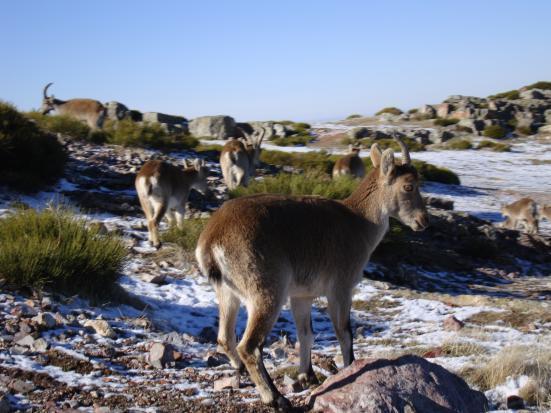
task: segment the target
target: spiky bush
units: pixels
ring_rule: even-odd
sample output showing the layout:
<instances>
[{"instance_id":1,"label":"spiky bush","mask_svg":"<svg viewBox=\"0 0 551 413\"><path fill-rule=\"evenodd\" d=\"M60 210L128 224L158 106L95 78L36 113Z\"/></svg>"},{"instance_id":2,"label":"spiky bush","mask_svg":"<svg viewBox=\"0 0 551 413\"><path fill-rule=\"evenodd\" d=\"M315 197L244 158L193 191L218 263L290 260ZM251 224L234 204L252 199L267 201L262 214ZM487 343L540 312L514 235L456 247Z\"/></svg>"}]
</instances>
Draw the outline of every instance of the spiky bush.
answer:
<instances>
[{"instance_id":1,"label":"spiky bush","mask_svg":"<svg viewBox=\"0 0 551 413\"><path fill-rule=\"evenodd\" d=\"M77 217L69 211L59 208L51 208L39 212L32 209L20 210L0 220L0 277L19 287L47 288L71 294L80 294L84 296L97 297L110 292L113 285L119 276L126 253L126 250L120 240L111 235L102 235L99 227L88 226L87 222Z\"/></svg>"},{"instance_id":2,"label":"spiky bush","mask_svg":"<svg viewBox=\"0 0 551 413\"><path fill-rule=\"evenodd\" d=\"M528 89L526 90L532 89L551 90L551 82L547 81L540 81L524 87L524 89Z\"/></svg>"},{"instance_id":3,"label":"spiky bush","mask_svg":"<svg viewBox=\"0 0 551 413\"><path fill-rule=\"evenodd\" d=\"M520 98L520 94L518 90L509 90L511 91L504 92L489 96L488 98L491 99L501 99L516 100Z\"/></svg>"},{"instance_id":4,"label":"spiky bush","mask_svg":"<svg viewBox=\"0 0 551 413\"><path fill-rule=\"evenodd\" d=\"M79 140L89 140L92 136L91 131L87 124L81 121L65 115L44 115L36 111L26 112L26 116L35 121L38 125L38 126L46 131L57 134L58 133Z\"/></svg>"},{"instance_id":5,"label":"spiky bush","mask_svg":"<svg viewBox=\"0 0 551 413\"><path fill-rule=\"evenodd\" d=\"M403 113L399 108L393 107L387 107L380 110L376 113L376 116L381 115L385 113L388 113L394 115L400 115Z\"/></svg>"},{"instance_id":6,"label":"spiky bush","mask_svg":"<svg viewBox=\"0 0 551 413\"><path fill-rule=\"evenodd\" d=\"M275 137L269 141L271 143L278 146L304 146L313 141L316 137L311 136L307 133L302 133L298 134L285 137Z\"/></svg>"},{"instance_id":7,"label":"spiky bush","mask_svg":"<svg viewBox=\"0 0 551 413\"><path fill-rule=\"evenodd\" d=\"M501 126L497 125L489 125L484 128L483 132L483 136L492 138L497 139L501 139L505 138L507 134L507 130Z\"/></svg>"},{"instance_id":8,"label":"spiky bush","mask_svg":"<svg viewBox=\"0 0 551 413\"><path fill-rule=\"evenodd\" d=\"M466 150L474 148L472 144L469 140L465 139L452 139L446 143L444 147L445 149L458 150Z\"/></svg>"},{"instance_id":9,"label":"spiky bush","mask_svg":"<svg viewBox=\"0 0 551 413\"><path fill-rule=\"evenodd\" d=\"M360 118L364 117L360 114L352 114L346 117L347 120L353 119Z\"/></svg>"},{"instance_id":10,"label":"spiky bush","mask_svg":"<svg viewBox=\"0 0 551 413\"><path fill-rule=\"evenodd\" d=\"M203 229L208 221L208 219L198 218L193 219L187 219L183 221L182 229L175 226L171 226L168 231L164 232L162 235L162 241L167 242L174 243L180 246L184 250L188 252L194 251L196 247L198 239Z\"/></svg>"},{"instance_id":11,"label":"spiky bush","mask_svg":"<svg viewBox=\"0 0 551 413\"><path fill-rule=\"evenodd\" d=\"M499 142L495 142L488 140L482 140L478 145L477 149L487 149L498 152L508 152L511 150L511 146L507 144Z\"/></svg>"},{"instance_id":12,"label":"spiky bush","mask_svg":"<svg viewBox=\"0 0 551 413\"><path fill-rule=\"evenodd\" d=\"M330 175L334 165L339 156L330 155L324 151L316 152L315 151L303 153L292 153L280 151L263 150L261 153L260 160L265 163L277 166L290 166L297 169L301 169L305 171L320 171Z\"/></svg>"},{"instance_id":13,"label":"spiky bush","mask_svg":"<svg viewBox=\"0 0 551 413\"><path fill-rule=\"evenodd\" d=\"M451 184L460 185L460 180L458 176L452 171L446 168L437 166L423 161L416 160L412 160L412 164L417 170L422 180L442 183L445 184Z\"/></svg>"},{"instance_id":14,"label":"spiky bush","mask_svg":"<svg viewBox=\"0 0 551 413\"><path fill-rule=\"evenodd\" d=\"M62 175L67 156L62 146L54 136L43 131L11 105L0 101L0 184L4 184L25 190L36 190L45 185L53 183Z\"/></svg>"}]
</instances>

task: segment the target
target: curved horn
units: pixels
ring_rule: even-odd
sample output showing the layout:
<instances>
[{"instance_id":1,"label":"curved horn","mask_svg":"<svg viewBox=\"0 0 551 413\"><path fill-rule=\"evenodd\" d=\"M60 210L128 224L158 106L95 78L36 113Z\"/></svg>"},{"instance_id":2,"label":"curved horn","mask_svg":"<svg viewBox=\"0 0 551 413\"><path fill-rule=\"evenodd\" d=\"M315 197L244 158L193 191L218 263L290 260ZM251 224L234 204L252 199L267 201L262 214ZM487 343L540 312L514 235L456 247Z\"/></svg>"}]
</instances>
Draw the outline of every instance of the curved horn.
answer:
<instances>
[{"instance_id":1,"label":"curved horn","mask_svg":"<svg viewBox=\"0 0 551 413\"><path fill-rule=\"evenodd\" d=\"M47 93L48 88L54 83L52 82L50 83L48 83L45 87L43 91L44 100L48 98Z\"/></svg>"},{"instance_id":2,"label":"curved horn","mask_svg":"<svg viewBox=\"0 0 551 413\"><path fill-rule=\"evenodd\" d=\"M394 138L398 143L401 149L402 157L402 165L406 165L411 163L411 160L408 148L401 138L397 136L394 136Z\"/></svg>"},{"instance_id":3,"label":"curved horn","mask_svg":"<svg viewBox=\"0 0 551 413\"><path fill-rule=\"evenodd\" d=\"M257 140L258 144L260 145L262 142L266 133L266 129L265 127L261 127L261 132L259 134L259 138Z\"/></svg>"}]
</instances>

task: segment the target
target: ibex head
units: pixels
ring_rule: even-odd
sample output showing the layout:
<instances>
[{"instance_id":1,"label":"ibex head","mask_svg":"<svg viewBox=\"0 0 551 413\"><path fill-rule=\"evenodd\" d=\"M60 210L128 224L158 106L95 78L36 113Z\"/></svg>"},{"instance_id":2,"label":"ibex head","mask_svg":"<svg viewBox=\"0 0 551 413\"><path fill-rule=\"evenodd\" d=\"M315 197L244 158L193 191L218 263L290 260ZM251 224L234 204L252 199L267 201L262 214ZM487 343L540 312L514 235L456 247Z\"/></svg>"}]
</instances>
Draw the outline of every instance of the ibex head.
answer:
<instances>
[{"instance_id":1,"label":"ibex head","mask_svg":"<svg viewBox=\"0 0 551 413\"><path fill-rule=\"evenodd\" d=\"M261 144L264 138L266 131L266 129L262 127L260 130L256 130L251 134L247 134L244 130L245 136L245 146L248 152L252 155L253 163L254 167L258 167L260 162L259 160L260 156Z\"/></svg>"},{"instance_id":2,"label":"ibex head","mask_svg":"<svg viewBox=\"0 0 551 413\"><path fill-rule=\"evenodd\" d=\"M209 174L209 169L206 165L206 162L202 159L196 159L191 162L191 166L188 166L187 162L184 159L184 165L186 169L194 169L197 173L197 177L191 186L205 196L209 196L211 192L208 186L207 178Z\"/></svg>"},{"instance_id":3,"label":"ibex head","mask_svg":"<svg viewBox=\"0 0 551 413\"><path fill-rule=\"evenodd\" d=\"M361 146L358 144L350 144L348 150L349 148L349 153L354 155L358 155L359 154L361 150Z\"/></svg>"},{"instance_id":4,"label":"ibex head","mask_svg":"<svg viewBox=\"0 0 551 413\"><path fill-rule=\"evenodd\" d=\"M43 91L43 98L42 105L40 110L43 115L45 115L51 111L55 109L54 102L55 98L53 95L49 96L47 96L47 91L49 87L54 83L52 82L46 85Z\"/></svg>"},{"instance_id":5,"label":"ibex head","mask_svg":"<svg viewBox=\"0 0 551 413\"><path fill-rule=\"evenodd\" d=\"M420 180L416 169L411 165L411 161L408 149L404 143L400 138L396 137L395 138L401 148L402 156L401 162L397 163L394 157L394 153L392 149L387 149L382 153L377 143L372 145L370 154L374 167L379 169L378 183L381 191L383 211L386 208L388 215L399 220L404 224L416 231L424 230L429 225L429 217L426 208L419 191Z\"/></svg>"}]
</instances>

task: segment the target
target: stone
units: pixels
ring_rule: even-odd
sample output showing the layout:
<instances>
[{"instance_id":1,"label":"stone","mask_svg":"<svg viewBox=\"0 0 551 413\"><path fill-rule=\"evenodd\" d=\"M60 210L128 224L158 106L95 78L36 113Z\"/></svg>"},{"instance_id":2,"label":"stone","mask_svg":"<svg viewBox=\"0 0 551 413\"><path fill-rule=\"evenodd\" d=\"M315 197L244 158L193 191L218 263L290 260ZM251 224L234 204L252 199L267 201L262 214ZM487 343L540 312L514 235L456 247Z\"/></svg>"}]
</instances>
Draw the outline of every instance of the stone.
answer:
<instances>
[{"instance_id":1,"label":"stone","mask_svg":"<svg viewBox=\"0 0 551 413\"><path fill-rule=\"evenodd\" d=\"M425 115L430 118L432 118L436 117L436 109L431 105L424 105L419 108L418 113Z\"/></svg>"},{"instance_id":2,"label":"stone","mask_svg":"<svg viewBox=\"0 0 551 413\"><path fill-rule=\"evenodd\" d=\"M174 367L174 349L172 345L163 343L155 342L151 347L148 354L147 358L147 362L152 366L158 369L161 369L167 367Z\"/></svg>"},{"instance_id":3,"label":"stone","mask_svg":"<svg viewBox=\"0 0 551 413\"><path fill-rule=\"evenodd\" d=\"M219 115L221 116L204 116L193 119L189 124L189 132L196 137L213 137L219 139L227 139L230 137L235 136L236 130L236 124L234 119L229 116Z\"/></svg>"},{"instance_id":4,"label":"stone","mask_svg":"<svg viewBox=\"0 0 551 413\"><path fill-rule=\"evenodd\" d=\"M43 338L39 338L35 340L32 345L33 350L39 352L44 352L48 350L50 346L48 342Z\"/></svg>"},{"instance_id":5,"label":"stone","mask_svg":"<svg viewBox=\"0 0 551 413\"><path fill-rule=\"evenodd\" d=\"M166 276L168 275L164 274L142 274L141 273L140 278L146 282L152 283L154 284L161 285L165 284Z\"/></svg>"},{"instance_id":6,"label":"stone","mask_svg":"<svg viewBox=\"0 0 551 413\"><path fill-rule=\"evenodd\" d=\"M30 393L32 391L37 387L31 382L25 381L19 379L15 379L8 383L8 388L15 393L24 394Z\"/></svg>"},{"instance_id":7,"label":"stone","mask_svg":"<svg viewBox=\"0 0 551 413\"><path fill-rule=\"evenodd\" d=\"M423 199L426 205L430 207L446 210L453 210L454 208L454 201L452 200L440 198L429 196L424 196Z\"/></svg>"},{"instance_id":8,"label":"stone","mask_svg":"<svg viewBox=\"0 0 551 413\"><path fill-rule=\"evenodd\" d=\"M464 322L458 320L455 316L451 315L447 317L446 317L443 322L443 326L444 330L449 331L458 331L464 327Z\"/></svg>"},{"instance_id":9,"label":"stone","mask_svg":"<svg viewBox=\"0 0 551 413\"><path fill-rule=\"evenodd\" d=\"M372 130L366 127L357 127L348 131L348 134L350 138L355 139L361 139L372 136Z\"/></svg>"},{"instance_id":10,"label":"stone","mask_svg":"<svg viewBox=\"0 0 551 413\"><path fill-rule=\"evenodd\" d=\"M27 347L31 348L33 346L35 339L31 336L33 335L25 335L25 336L21 338L17 338L17 334L15 338L15 343L20 346Z\"/></svg>"},{"instance_id":11,"label":"stone","mask_svg":"<svg viewBox=\"0 0 551 413\"><path fill-rule=\"evenodd\" d=\"M441 143L445 142L454 137L454 135L452 132L445 130L435 129L431 131L430 136L430 141L433 143Z\"/></svg>"},{"instance_id":12,"label":"stone","mask_svg":"<svg viewBox=\"0 0 551 413\"><path fill-rule=\"evenodd\" d=\"M478 120L474 119L461 119L458 123L457 125L459 126L471 128L474 131L481 131L483 130L485 125L483 121Z\"/></svg>"},{"instance_id":13,"label":"stone","mask_svg":"<svg viewBox=\"0 0 551 413\"><path fill-rule=\"evenodd\" d=\"M129 110L127 115L132 121L137 122L142 122L143 120L143 115L140 111L134 110Z\"/></svg>"},{"instance_id":14,"label":"stone","mask_svg":"<svg viewBox=\"0 0 551 413\"><path fill-rule=\"evenodd\" d=\"M447 118L450 113L452 112L453 108L452 104L447 103L443 103L436 106L437 117L442 118Z\"/></svg>"},{"instance_id":15,"label":"stone","mask_svg":"<svg viewBox=\"0 0 551 413\"><path fill-rule=\"evenodd\" d=\"M530 90L525 90L520 92L520 95L519 93L521 99L545 99L546 97L545 93L541 90L537 89L528 89Z\"/></svg>"},{"instance_id":16,"label":"stone","mask_svg":"<svg viewBox=\"0 0 551 413\"><path fill-rule=\"evenodd\" d=\"M239 389L240 385L239 375L233 375L235 376L224 377L215 381L214 384L214 391L220 391L226 389Z\"/></svg>"},{"instance_id":17,"label":"stone","mask_svg":"<svg viewBox=\"0 0 551 413\"><path fill-rule=\"evenodd\" d=\"M154 112L146 112L142 114L143 118L143 122L159 123L173 125L187 125L187 119L183 117Z\"/></svg>"},{"instance_id":18,"label":"stone","mask_svg":"<svg viewBox=\"0 0 551 413\"><path fill-rule=\"evenodd\" d=\"M112 101L105 104L107 111L106 113L107 119L115 121L121 120L127 116L129 110L123 103Z\"/></svg>"},{"instance_id":19,"label":"stone","mask_svg":"<svg viewBox=\"0 0 551 413\"><path fill-rule=\"evenodd\" d=\"M42 313L40 313L36 316L32 318L32 321L36 323L39 326L43 328L48 329L54 328L57 324L55 317L50 313L46 312Z\"/></svg>"},{"instance_id":20,"label":"stone","mask_svg":"<svg viewBox=\"0 0 551 413\"><path fill-rule=\"evenodd\" d=\"M506 403L507 409L513 409L515 410L520 409L524 409L524 400L519 396L515 395L511 395L507 397Z\"/></svg>"},{"instance_id":21,"label":"stone","mask_svg":"<svg viewBox=\"0 0 551 413\"><path fill-rule=\"evenodd\" d=\"M49 297L46 296L42 298L41 303L41 308L44 310L52 310L54 305L52 299Z\"/></svg>"},{"instance_id":22,"label":"stone","mask_svg":"<svg viewBox=\"0 0 551 413\"><path fill-rule=\"evenodd\" d=\"M215 330L210 326L207 326L202 329L199 334L198 338L200 343L204 344L208 343L212 343L213 344L217 342L217 334Z\"/></svg>"},{"instance_id":23,"label":"stone","mask_svg":"<svg viewBox=\"0 0 551 413\"><path fill-rule=\"evenodd\" d=\"M439 413L467 413L488 411L488 402L483 393L473 390L459 377L440 366L417 356L408 355L393 359L370 359L356 360L352 364L335 375L328 378L321 386L314 390L309 399L309 404L315 411L332 412L350 412L361 411L365 413L406 411L404 406L409 406L409 411Z\"/></svg>"},{"instance_id":24,"label":"stone","mask_svg":"<svg viewBox=\"0 0 551 413\"><path fill-rule=\"evenodd\" d=\"M103 337L114 338L116 335L115 331L111 328L109 324L106 320L97 319L95 320L88 320L84 323L84 327L90 328L94 330L98 334Z\"/></svg>"}]
</instances>

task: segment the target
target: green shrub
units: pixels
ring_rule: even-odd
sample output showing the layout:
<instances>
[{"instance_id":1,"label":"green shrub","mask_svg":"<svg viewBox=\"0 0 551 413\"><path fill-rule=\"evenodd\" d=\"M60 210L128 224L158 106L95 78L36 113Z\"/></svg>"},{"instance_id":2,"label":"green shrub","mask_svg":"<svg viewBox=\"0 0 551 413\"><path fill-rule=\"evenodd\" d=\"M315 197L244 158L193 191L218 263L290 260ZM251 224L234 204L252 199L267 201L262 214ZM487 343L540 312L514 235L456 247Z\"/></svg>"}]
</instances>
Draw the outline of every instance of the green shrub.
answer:
<instances>
[{"instance_id":1,"label":"green shrub","mask_svg":"<svg viewBox=\"0 0 551 413\"><path fill-rule=\"evenodd\" d=\"M473 133L473 129L470 127L461 125L457 125L455 128L456 131L460 132Z\"/></svg>"},{"instance_id":2,"label":"green shrub","mask_svg":"<svg viewBox=\"0 0 551 413\"><path fill-rule=\"evenodd\" d=\"M296 169L300 169L306 171L319 171L327 174L331 174L334 165L339 156L331 155L323 151L319 152L315 151L303 153L292 153L279 151L263 150L260 156L260 160L265 163L277 166L290 166Z\"/></svg>"},{"instance_id":3,"label":"green shrub","mask_svg":"<svg viewBox=\"0 0 551 413\"><path fill-rule=\"evenodd\" d=\"M401 115L403 112L399 109L395 107L387 107L378 111L375 115L377 116L382 114L387 113L394 115Z\"/></svg>"},{"instance_id":4,"label":"green shrub","mask_svg":"<svg viewBox=\"0 0 551 413\"><path fill-rule=\"evenodd\" d=\"M188 252L194 251L197 245L197 241L203 229L208 221L208 219L202 218L197 218L193 219L185 219L181 229L174 225L169 228L170 229L162 234L162 241L167 242L174 243L180 246L184 250Z\"/></svg>"},{"instance_id":5,"label":"green shrub","mask_svg":"<svg viewBox=\"0 0 551 413\"><path fill-rule=\"evenodd\" d=\"M507 130L504 128L498 125L489 125L484 128L483 132L483 136L492 138L497 139L503 139L507 134Z\"/></svg>"},{"instance_id":6,"label":"green shrub","mask_svg":"<svg viewBox=\"0 0 551 413\"><path fill-rule=\"evenodd\" d=\"M411 114L415 114L419 112L419 109L415 108L408 110L408 112L406 113Z\"/></svg>"},{"instance_id":7,"label":"green shrub","mask_svg":"<svg viewBox=\"0 0 551 413\"><path fill-rule=\"evenodd\" d=\"M457 124L459 121L459 119L449 118L437 118L434 120L434 124L440 126L447 126Z\"/></svg>"},{"instance_id":8,"label":"green shrub","mask_svg":"<svg viewBox=\"0 0 551 413\"><path fill-rule=\"evenodd\" d=\"M547 90L551 90L551 82L547 81L540 81L535 83L524 87L523 89L529 90L530 89L536 89Z\"/></svg>"},{"instance_id":9,"label":"green shrub","mask_svg":"<svg viewBox=\"0 0 551 413\"><path fill-rule=\"evenodd\" d=\"M270 139L270 143L279 146L305 146L316 138L307 134L300 134L293 135L286 137L275 137L272 139Z\"/></svg>"},{"instance_id":10,"label":"green shrub","mask_svg":"<svg viewBox=\"0 0 551 413\"><path fill-rule=\"evenodd\" d=\"M65 115L44 115L36 111L35 111L25 113L28 117L36 122L40 128L52 133L59 133L78 140L89 140L91 133L91 131L88 125L81 121Z\"/></svg>"},{"instance_id":11,"label":"green shrub","mask_svg":"<svg viewBox=\"0 0 551 413\"><path fill-rule=\"evenodd\" d=\"M516 129L517 132L523 135L530 135L533 133L531 128L527 126L518 126Z\"/></svg>"},{"instance_id":12,"label":"green shrub","mask_svg":"<svg viewBox=\"0 0 551 413\"><path fill-rule=\"evenodd\" d=\"M99 297L110 292L120 273L127 252L121 241L111 235L101 235L99 227L88 227L86 221L78 218L68 211L56 208L39 212L32 209L20 210L0 220L0 276L19 287L48 288L55 289L70 294L80 294L84 296Z\"/></svg>"},{"instance_id":13,"label":"green shrub","mask_svg":"<svg viewBox=\"0 0 551 413\"><path fill-rule=\"evenodd\" d=\"M43 131L35 124L9 104L0 101L0 183L24 190L36 190L45 185L54 183L62 175L67 157L62 145L58 141L56 137Z\"/></svg>"},{"instance_id":14,"label":"green shrub","mask_svg":"<svg viewBox=\"0 0 551 413\"><path fill-rule=\"evenodd\" d=\"M443 167L439 167L429 163L422 161L416 160L412 160L412 164L417 170L422 180L427 181L437 182L445 184L451 184L460 185L460 180L458 176L452 171L448 169Z\"/></svg>"},{"instance_id":15,"label":"green shrub","mask_svg":"<svg viewBox=\"0 0 551 413\"><path fill-rule=\"evenodd\" d=\"M360 118L364 117L360 114L352 114L346 117L347 120L353 119Z\"/></svg>"},{"instance_id":16,"label":"green shrub","mask_svg":"<svg viewBox=\"0 0 551 413\"><path fill-rule=\"evenodd\" d=\"M520 94L518 90L513 90L505 92L504 92L489 96L488 98L491 99L501 99L516 100L520 98Z\"/></svg>"},{"instance_id":17,"label":"green shrub","mask_svg":"<svg viewBox=\"0 0 551 413\"><path fill-rule=\"evenodd\" d=\"M452 139L447 142L446 143L444 147L445 149L458 150L465 150L472 149L473 147L472 143L468 140L464 139Z\"/></svg>"},{"instance_id":18,"label":"green shrub","mask_svg":"<svg viewBox=\"0 0 551 413\"><path fill-rule=\"evenodd\" d=\"M316 195L333 199L343 199L350 195L356 187L359 181L350 177L344 176L337 179L331 179L328 175L318 171L309 171L304 174L292 174L284 173L251 182L248 187L239 187L231 191L229 196L233 198L261 193L265 193L289 195Z\"/></svg>"},{"instance_id":19,"label":"green shrub","mask_svg":"<svg viewBox=\"0 0 551 413\"><path fill-rule=\"evenodd\" d=\"M487 149L498 152L506 152L510 151L511 147L510 145L504 143L489 141L491 140L483 140L478 144L477 149Z\"/></svg>"}]
</instances>

